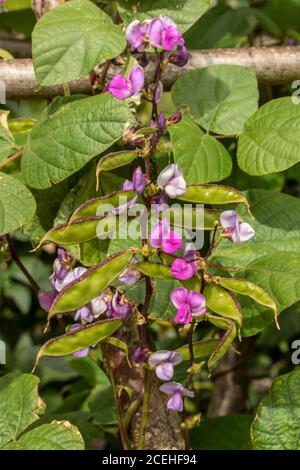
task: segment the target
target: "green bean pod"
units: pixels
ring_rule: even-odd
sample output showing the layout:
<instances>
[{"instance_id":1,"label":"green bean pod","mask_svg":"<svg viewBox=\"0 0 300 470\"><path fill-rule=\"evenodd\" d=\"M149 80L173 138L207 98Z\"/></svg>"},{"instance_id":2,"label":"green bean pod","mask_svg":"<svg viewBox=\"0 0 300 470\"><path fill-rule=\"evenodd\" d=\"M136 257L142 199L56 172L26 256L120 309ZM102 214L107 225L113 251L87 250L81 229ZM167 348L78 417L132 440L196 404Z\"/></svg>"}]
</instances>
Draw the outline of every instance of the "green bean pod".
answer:
<instances>
[{"instance_id":1,"label":"green bean pod","mask_svg":"<svg viewBox=\"0 0 300 470\"><path fill-rule=\"evenodd\" d=\"M231 319L237 322L242 327L242 314L241 307L239 303L231 293L222 287L218 285L212 283L205 286L203 294L204 294L208 308L223 317Z\"/></svg>"}]
</instances>

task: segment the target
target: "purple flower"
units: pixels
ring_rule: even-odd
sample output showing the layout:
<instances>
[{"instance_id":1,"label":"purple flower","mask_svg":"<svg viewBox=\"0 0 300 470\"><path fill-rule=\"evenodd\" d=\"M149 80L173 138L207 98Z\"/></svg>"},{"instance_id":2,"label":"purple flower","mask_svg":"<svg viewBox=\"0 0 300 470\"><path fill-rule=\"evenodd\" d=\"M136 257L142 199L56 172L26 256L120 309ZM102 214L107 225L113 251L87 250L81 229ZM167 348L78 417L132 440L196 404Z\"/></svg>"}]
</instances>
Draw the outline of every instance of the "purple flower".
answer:
<instances>
[{"instance_id":1,"label":"purple flower","mask_svg":"<svg viewBox=\"0 0 300 470\"><path fill-rule=\"evenodd\" d=\"M50 277L50 281L53 288L55 291L59 292L65 287L76 280L80 278L87 270L87 269L82 267L78 267L73 270L66 273L65 277L64 277L60 279L56 277L55 273Z\"/></svg>"},{"instance_id":2,"label":"purple flower","mask_svg":"<svg viewBox=\"0 0 300 470\"><path fill-rule=\"evenodd\" d=\"M174 374L174 370L173 366L179 364L182 360L181 354L173 351L162 350L157 352L153 353L149 356L148 362L151 367L156 367L156 374L159 379L166 381L171 380Z\"/></svg>"},{"instance_id":3,"label":"purple flower","mask_svg":"<svg viewBox=\"0 0 300 470\"><path fill-rule=\"evenodd\" d=\"M134 285L137 281L141 279L142 275L140 271L136 269L129 267L124 270L124 271L119 277L120 281L127 285ZM139 263L139 262L140 261L135 258L133 258L131 262L131 266L132 265Z\"/></svg>"},{"instance_id":4,"label":"purple flower","mask_svg":"<svg viewBox=\"0 0 300 470\"><path fill-rule=\"evenodd\" d=\"M163 134L166 130L166 120L165 116L163 112L160 112L158 116L157 124L158 124L159 131Z\"/></svg>"},{"instance_id":5,"label":"purple flower","mask_svg":"<svg viewBox=\"0 0 300 470\"><path fill-rule=\"evenodd\" d=\"M93 322L94 318L92 313L91 306L88 304L78 309L74 317L74 320L78 322L79 321L84 325L88 323L89 323Z\"/></svg>"},{"instance_id":6,"label":"purple flower","mask_svg":"<svg viewBox=\"0 0 300 470\"><path fill-rule=\"evenodd\" d=\"M121 318L125 321L127 321L130 317L132 313L132 307L129 303L125 301L123 295L119 292L117 291L114 295L109 306L108 307L108 316L112 318Z\"/></svg>"},{"instance_id":7,"label":"purple flower","mask_svg":"<svg viewBox=\"0 0 300 470\"><path fill-rule=\"evenodd\" d=\"M171 270L172 276L176 279L181 280L185 280L189 279L194 276L194 275L197 271L197 265L194 263L190 263L186 261L182 258L178 258L173 261L173 262L171 266Z\"/></svg>"},{"instance_id":8,"label":"purple flower","mask_svg":"<svg viewBox=\"0 0 300 470\"><path fill-rule=\"evenodd\" d=\"M142 170L140 166L134 170L132 181L126 180L123 185L123 190L132 190L136 192L138 194L142 194L146 186L146 179L142 172Z\"/></svg>"},{"instance_id":9,"label":"purple flower","mask_svg":"<svg viewBox=\"0 0 300 470\"><path fill-rule=\"evenodd\" d=\"M154 96L154 101L157 105L160 102L163 94L163 85L161 81L159 81L156 88Z\"/></svg>"},{"instance_id":10,"label":"purple flower","mask_svg":"<svg viewBox=\"0 0 300 470\"><path fill-rule=\"evenodd\" d=\"M46 311L47 312L49 311L51 306L54 301L56 296L57 296L57 292L53 290L48 292L40 291L39 290L38 297L39 303L42 309Z\"/></svg>"},{"instance_id":11,"label":"purple flower","mask_svg":"<svg viewBox=\"0 0 300 470\"><path fill-rule=\"evenodd\" d=\"M191 322L193 316L198 316L205 313L206 309L206 302L205 297L201 293L183 288L175 288L171 293L171 300L173 304L178 310L174 320L175 323L187 324Z\"/></svg>"},{"instance_id":12,"label":"purple flower","mask_svg":"<svg viewBox=\"0 0 300 470\"><path fill-rule=\"evenodd\" d=\"M99 296L92 300L90 304L91 306L91 311L94 319L96 319L101 315L107 311L108 307L107 302L106 302L104 297L103 294L100 294Z\"/></svg>"},{"instance_id":13,"label":"purple flower","mask_svg":"<svg viewBox=\"0 0 300 470\"><path fill-rule=\"evenodd\" d=\"M161 247L161 248L165 253L172 254L179 250L182 246L182 240L180 235L175 231L170 231L170 227L169 223L165 218L163 220L157 223L153 228L150 235L150 243L152 247L157 248Z\"/></svg>"},{"instance_id":14,"label":"purple flower","mask_svg":"<svg viewBox=\"0 0 300 470\"><path fill-rule=\"evenodd\" d=\"M180 46L178 50L169 55L168 60L171 63L179 67L182 67L186 65L189 59L189 53L186 47L184 46Z\"/></svg>"},{"instance_id":15,"label":"purple flower","mask_svg":"<svg viewBox=\"0 0 300 470\"><path fill-rule=\"evenodd\" d=\"M184 179L182 171L178 164L171 164L164 168L161 172L158 178L157 182L160 188L164 190L168 195L169 197L174 198L181 196L185 193L186 189L186 183Z\"/></svg>"},{"instance_id":16,"label":"purple flower","mask_svg":"<svg viewBox=\"0 0 300 470\"><path fill-rule=\"evenodd\" d=\"M221 224L223 228L223 235L229 238L236 243L241 243L246 241L252 238L255 234L254 229L247 223L239 221L239 216L237 212L233 210L229 210L222 212L220 219Z\"/></svg>"},{"instance_id":17,"label":"purple flower","mask_svg":"<svg viewBox=\"0 0 300 470\"><path fill-rule=\"evenodd\" d=\"M139 52L143 52L148 44L148 39L147 35L149 27L150 22L149 20L142 22L136 20L129 24L126 30L126 39L130 46L132 52L136 50Z\"/></svg>"},{"instance_id":18,"label":"purple flower","mask_svg":"<svg viewBox=\"0 0 300 470\"><path fill-rule=\"evenodd\" d=\"M147 356L147 352L145 349L141 347L137 347L134 351L133 354L133 360L138 364L146 362Z\"/></svg>"},{"instance_id":19,"label":"purple flower","mask_svg":"<svg viewBox=\"0 0 300 470\"><path fill-rule=\"evenodd\" d=\"M78 357L86 357L89 353L90 348L88 347L84 348L83 349L73 353L73 356ZM83 328L81 324L74 323L76 324L72 325L69 331L72 332L76 331L82 328Z\"/></svg>"},{"instance_id":20,"label":"purple flower","mask_svg":"<svg viewBox=\"0 0 300 470\"><path fill-rule=\"evenodd\" d=\"M144 86L144 72L141 66L136 66L132 67L128 80L124 75L118 74L113 78L108 86L108 91L116 98L122 100L134 95L138 94Z\"/></svg>"},{"instance_id":21,"label":"purple flower","mask_svg":"<svg viewBox=\"0 0 300 470\"><path fill-rule=\"evenodd\" d=\"M179 30L176 25L169 17L165 16L160 16L160 17L151 21L149 25L148 36L150 42L152 46L158 48L162 48L168 51L172 51L174 49L178 46L184 46L184 41Z\"/></svg>"},{"instance_id":22,"label":"purple flower","mask_svg":"<svg viewBox=\"0 0 300 470\"><path fill-rule=\"evenodd\" d=\"M157 195L152 197L151 200L151 205L154 205L155 207L155 211L157 215L167 209L168 209L167 199L166 194L162 191Z\"/></svg>"},{"instance_id":23,"label":"purple flower","mask_svg":"<svg viewBox=\"0 0 300 470\"><path fill-rule=\"evenodd\" d=\"M169 382L160 386L160 391L164 393L173 396L168 400L167 405L168 409L180 412L183 411L183 397L186 396L193 398L194 396L194 392L189 390L185 388L180 384L175 382Z\"/></svg>"},{"instance_id":24,"label":"purple flower","mask_svg":"<svg viewBox=\"0 0 300 470\"><path fill-rule=\"evenodd\" d=\"M200 252L197 250L195 250L194 245L193 243L187 243L184 250L183 259L188 262L193 262L199 258L200 256Z\"/></svg>"}]
</instances>

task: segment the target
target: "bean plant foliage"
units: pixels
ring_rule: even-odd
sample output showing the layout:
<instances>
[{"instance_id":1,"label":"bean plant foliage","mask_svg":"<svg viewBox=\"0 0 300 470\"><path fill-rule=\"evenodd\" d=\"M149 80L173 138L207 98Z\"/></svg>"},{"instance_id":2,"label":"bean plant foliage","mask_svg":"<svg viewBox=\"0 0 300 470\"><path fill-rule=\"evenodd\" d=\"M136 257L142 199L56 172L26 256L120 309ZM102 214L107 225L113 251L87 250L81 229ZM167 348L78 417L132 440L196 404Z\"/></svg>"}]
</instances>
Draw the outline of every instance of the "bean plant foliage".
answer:
<instances>
[{"instance_id":1,"label":"bean plant foliage","mask_svg":"<svg viewBox=\"0 0 300 470\"><path fill-rule=\"evenodd\" d=\"M183 68L189 60L195 25L213 11L210 0L92 2L88 0L70 0L44 14L36 23L32 34L32 58L38 88L60 84L64 94L50 99L36 118L12 118L6 110L1 113L0 138L0 220L1 252L6 263L11 257L21 268L37 297L44 330L32 373L11 372L0 377L0 449L83 449L107 434L120 437L119 446L125 449L158 449L168 445L180 449L215 448L213 442L219 439L224 448L299 449L299 369L277 378L259 406L255 417L240 415L202 421L197 404L225 358L246 341L272 329L273 338L281 334L281 313L300 302L300 199L281 191L284 171L300 162L300 108L288 97L276 98L261 104L257 80L253 70L236 65L216 65L183 73L170 90L163 87L169 68ZM38 393L39 374L44 381L43 364L53 367L66 359L87 379L88 392L79 388L72 392L74 403L85 402L80 413L70 405L44 419L45 405ZM29 261L38 260L47 253L55 257L49 283ZM71 94L70 81L84 78L90 73L93 96ZM17 258L13 240L26 236L34 252L26 253L27 264ZM162 443L156 436L156 413L165 432Z\"/></svg>"}]
</instances>

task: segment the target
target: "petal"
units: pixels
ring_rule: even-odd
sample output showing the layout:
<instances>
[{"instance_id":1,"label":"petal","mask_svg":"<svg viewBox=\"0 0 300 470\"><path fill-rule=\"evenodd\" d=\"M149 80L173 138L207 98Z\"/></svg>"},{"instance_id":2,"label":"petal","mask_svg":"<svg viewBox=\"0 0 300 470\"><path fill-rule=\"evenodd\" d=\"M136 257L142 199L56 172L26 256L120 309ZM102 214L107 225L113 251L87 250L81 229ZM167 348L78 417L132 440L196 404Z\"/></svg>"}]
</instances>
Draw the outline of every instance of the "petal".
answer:
<instances>
[{"instance_id":1,"label":"petal","mask_svg":"<svg viewBox=\"0 0 300 470\"><path fill-rule=\"evenodd\" d=\"M157 180L158 185L163 189L172 179L183 175L182 171L179 165L175 164L170 164L162 170Z\"/></svg>"},{"instance_id":2,"label":"petal","mask_svg":"<svg viewBox=\"0 0 300 470\"><path fill-rule=\"evenodd\" d=\"M78 267L73 270L74 271L69 271L68 273L63 280L56 280L54 286L55 284L55 290L60 291L65 287L75 281L79 279L87 270L87 269L82 267Z\"/></svg>"},{"instance_id":3,"label":"petal","mask_svg":"<svg viewBox=\"0 0 300 470\"><path fill-rule=\"evenodd\" d=\"M190 291L188 292L187 301L191 308L193 310L200 307L202 308L205 307L206 303L206 299L205 299L204 295L199 292L195 291Z\"/></svg>"},{"instance_id":4,"label":"petal","mask_svg":"<svg viewBox=\"0 0 300 470\"><path fill-rule=\"evenodd\" d=\"M169 382L160 386L159 389L162 392L168 394L172 394L179 393L182 387L181 384L174 382Z\"/></svg>"},{"instance_id":5,"label":"petal","mask_svg":"<svg viewBox=\"0 0 300 470\"><path fill-rule=\"evenodd\" d=\"M157 248L160 246L162 239L162 223L160 222L158 222L152 229L151 231L149 240L152 247Z\"/></svg>"},{"instance_id":6,"label":"petal","mask_svg":"<svg viewBox=\"0 0 300 470\"><path fill-rule=\"evenodd\" d=\"M73 352L73 356L78 357L86 357L89 353L89 347L88 347L86 348L85 348L74 353Z\"/></svg>"},{"instance_id":7,"label":"petal","mask_svg":"<svg viewBox=\"0 0 300 470\"><path fill-rule=\"evenodd\" d=\"M111 81L108 87L108 91L115 97L121 100L127 98L132 95L133 91L131 82L124 77L124 76L119 74L114 77Z\"/></svg>"},{"instance_id":8,"label":"petal","mask_svg":"<svg viewBox=\"0 0 300 470\"><path fill-rule=\"evenodd\" d=\"M144 191L146 184L146 180L143 174L141 167L137 167L134 172L133 174L133 178L132 183L133 181L133 187L135 191L139 194L140 194Z\"/></svg>"},{"instance_id":9,"label":"petal","mask_svg":"<svg viewBox=\"0 0 300 470\"><path fill-rule=\"evenodd\" d=\"M129 180L125 180L123 184L123 188L121 189L126 190L134 190L134 187L133 182L132 182Z\"/></svg>"},{"instance_id":10,"label":"petal","mask_svg":"<svg viewBox=\"0 0 300 470\"><path fill-rule=\"evenodd\" d=\"M171 380L174 374L173 364L167 362L157 366L156 371L156 376L161 380L166 381Z\"/></svg>"},{"instance_id":11,"label":"petal","mask_svg":"<svg viewBox=\"0 0 300 470\"><path fill-rule=\"evenodd\" d=\"M252 238L255 234L255 230L247 223L240 223L239 226L239 237L238 242L244 242ZM235 233L233 233L232 237L232 241L237 242Z\"/></svg>"},{"instance_id":12,"label":"petal","mask_svg":"<svg viewBox=\"0 0 300 470\"><path fill-rule=\"evenodd\" d=\"M57 292L53 291L48 292L40 291L39 290L38 297L39 303L42 309L48 312L53 302L57 295Z\"/></svg>"},{"instance_id":13,"label":"petal","mask_svg":"<svg viewBox=\"0 0 300 470\"><path fill-rule=\"evenodd\" d=\"M181 38L181 35L176 26L171 25L166 28L166 29L163 35L162 41L162 45L165 50L169 51L173 50L175 46L177 46Z\"/></svg>"},{"instance_id":14,"label":"petal","mask_svg":"<svg viewBox=\"0 0 300 470\"><path fill-rule=\"evenodd\" d=\"M126 38L131 47L131 51L133 51L139 47L141 45L144 33L143 30L143 26L141 22L137 20L136 20L131 23L128 26L126 30Z\"/></svg>"},{"instance_id":15,"label":"petal","mask_svg":"<svg viewBox=\"0 0 300 470\"><path fill-rule=\"evenodd\" d=\"M195 271L193 265L189 263L187 263L184 259L180 258L178 258L172 263L171 267L171 271L172 275L175 279L181 280L185 280L189 279L193 276Z\"/></svg>"},{"instance_id":16,"label":"petal","mask_svg":"<svg viewBox=\"0 0 300 470\"><path fill-rule=\"evenodd\" d=\"M160 47L161 45L163 29L163 25L160 19L155 19L151 21L149 25L148 36L150 43L155 47Z\"/></svg>"},{"instance_id":17,"label":"petal","mask_svg":"<svg viewBox=\"0 0 300 470\"><path fill-rule=\"evenodd\" d=\"M221 226L222 224L223 229L229 228L234 229L236 229L238 222L238 215L236 211L232 210L228 210L221 213L220 220Z\"/></svg>"},{"instance_id":18,"label":"petal","mask_svg":"<svg viewBox=\"0 0 300 470\"><path fill-rule=\"evenodd\" d=\"M168 196L172 198L177 198L175 197L182 196L186 191L186 182L183 176L179 176L170 180L170 182L166 185L164 189Z\"/></svg>"},{"instance_id":19,"label":"petal","mask_svg":"<svg viewBox=\"0 0 300 470\"><path fill-rule=\"evenodd\" d=\"M195 393L194 392L194 391L189 390L185 388L182 385L181 390L182 391L180 391L183 396L187 396L191 398L194 398Z\"/></svg>"},{"instance_id":20,"label":"petal","mask_svg":"<svg viewBox=\"0 0 300 470\"><path fill-rule=\"evenodd\" d=\"M175 22L169 17L161 14L159 18L164 29L166 29L170 26L177 27Z\"/></svg>"},{"instance_id":21,"label":"petal","mask_svg":"<svg viewBox=\"0 0 300 470\"><path fill-rule=\"evenodd\" d=\"M182 396L178 393L177 393L167 401L167 408L174 411L181 412L183 411L183 401Z\"/></svg>"},{"instance_id":22,"label":"petal","mask_svg":"<svg viewBox=\"0 0 300 470\"><path fill-rule=\"evenodd\" d=\"M180 363L183 359L182 355L178 352L174 351L172 351L171 356L169 360L173 365L176 365Z\"/></svg>"},{"instance_id":23,"label":"petal","mask_svg":"<svg viewBox=\"0 0 300 470\"><path fill-rule=\"evenodd\" d=\"M94 319L90 307L86 305L79 309L77 311L74 317L75 321L80 321L84 324L87 323L91 323Z\"/></svg>"},{"instance_id":24,"label":"petal","mask_svg":"<svg viewBox=\"0 0 300 470\"><path fill-rule=\"evenodd\" d=\"M177 309L181 307L181 305L186 303L187 301L188 293L189 293L188 289L187 289L183 287L179 287L174 289L173 289L171 293L170 298L173 304Z\"/></svg>"},{"instance_id":25,"label":"petal","mask_svg":"<svg viewBox=\"0 0 300 470\"><path fill-rule=\"evenodd\" d=\"M156 89L154 99L155 103L158 104L161 100L163 93L163 85L161 81L159 81L157 86Z\"/></svg>"},{"instance_id":26,"label":"petal","mask_svg":"<svg viewBox=\"0 0 300 470\"><path fill-rule=\"evenodd\" d=\"M172 355L172 351L166 350L163 350L152 353L149 357L148 362L150 366L154 367L162 363L168 362Z\"/></svg>"},{"instance_id":27,"label":"petal","mask_svg":"<svg viewBox=\"0 0 300 470\"><path fill-rule=\"evenodd\" d=\"M189 305L187 304L183 304L178 310L178 311L173 321L176 323L185 324L187 324L191 322L192 316L191 310Z\"/></svg>"},{"instance_id":28,"label":"petal","mask_svg":"<svg viewBox=\"0 0 300 470\"><path fill-rule=\"evenodd\" d=\"M167 237L163 237L161 244L162 249L165 253L172 254L181 249L182 245L182 239L180 235L175 231L171 231Z\"/></svg>"},{"instance_id":29,"label":"petal","mask_svg":"<svg viewBox=\"0 0 300 470\"><path fill-rule=\"evenodd\" d=\"M133 66L131 70L129 77L129 81L131 84L133 94L137 94L140 92L144 85L144 72L141 66Z\"/></svg>"},{"instance_id":30,"label":"petal","mask_svg":"<svg viewBox=\"0 0 300 470\"><path fill-rule=\"evenodd\" d=\"M97 318L107 310L107 304L101 296L98 296L98 297L92 300L91 303L92 313L95 318Z\"/></svg>"}]
</instances>

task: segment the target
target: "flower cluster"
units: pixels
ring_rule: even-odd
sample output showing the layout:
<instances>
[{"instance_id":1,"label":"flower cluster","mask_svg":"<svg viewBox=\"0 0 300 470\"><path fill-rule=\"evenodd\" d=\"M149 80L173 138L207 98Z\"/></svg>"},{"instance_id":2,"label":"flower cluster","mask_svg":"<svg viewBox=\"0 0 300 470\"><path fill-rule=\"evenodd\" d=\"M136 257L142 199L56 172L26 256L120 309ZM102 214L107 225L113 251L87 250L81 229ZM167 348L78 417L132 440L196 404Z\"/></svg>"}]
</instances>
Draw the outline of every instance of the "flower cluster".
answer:
<instances>
[{"instance_id":1,"label":"flower cluster","mask_svg":"<svg viewBox=\"0 0 300 470\"><path fill-rule=\"evenodd\" d=\"M154 49L158 51L165 51L170 52L167 61L182 68L187 63L189 56L188 50L186 49L183 38L176 24L168 16L161 16L152 20L148 20L141 22L137 20L133 21L126 29L126 38L132 52L143 52L147 49ZM138 66L134 66L131 70L128 78L121 74L116 75L112 80L108 86L108 91L115 97L121 100L139 94L144 86L144 73L142 67ZM158 82L154 90L154 99L157 104L159 102L163 91L161 82Z\"/></svg>"}]
</instances>

